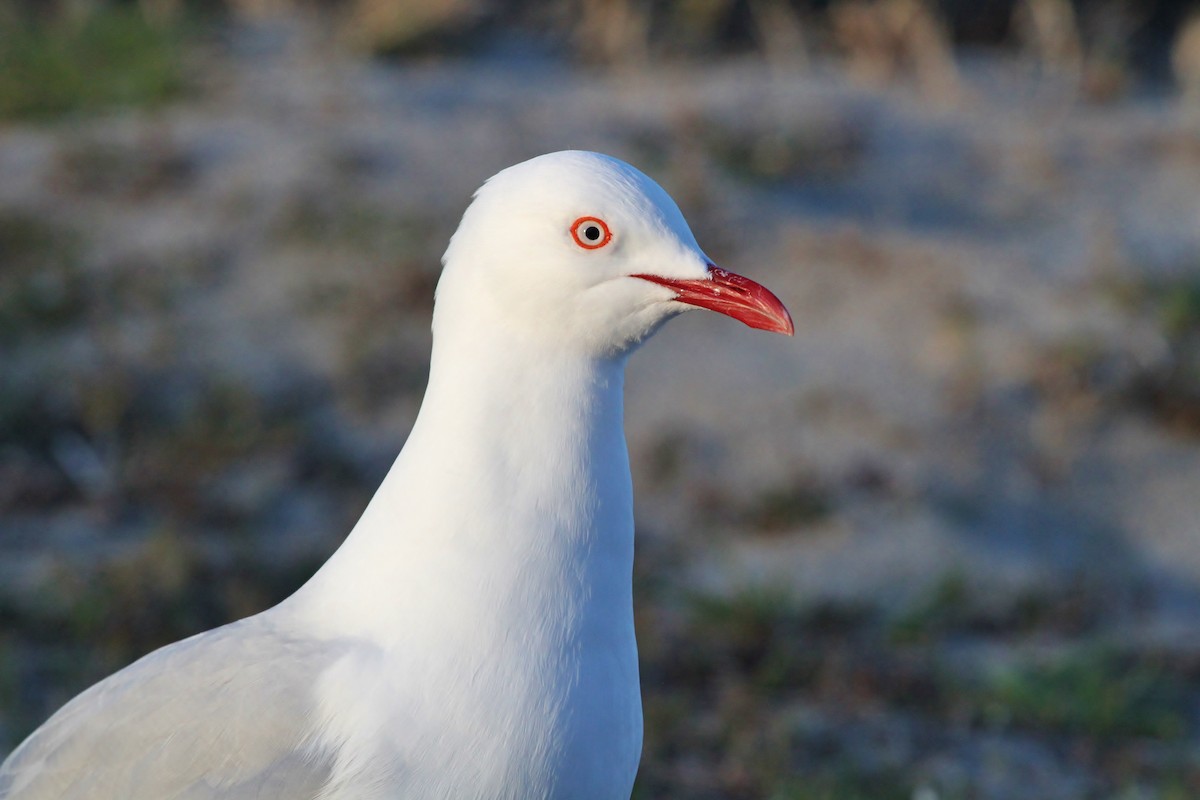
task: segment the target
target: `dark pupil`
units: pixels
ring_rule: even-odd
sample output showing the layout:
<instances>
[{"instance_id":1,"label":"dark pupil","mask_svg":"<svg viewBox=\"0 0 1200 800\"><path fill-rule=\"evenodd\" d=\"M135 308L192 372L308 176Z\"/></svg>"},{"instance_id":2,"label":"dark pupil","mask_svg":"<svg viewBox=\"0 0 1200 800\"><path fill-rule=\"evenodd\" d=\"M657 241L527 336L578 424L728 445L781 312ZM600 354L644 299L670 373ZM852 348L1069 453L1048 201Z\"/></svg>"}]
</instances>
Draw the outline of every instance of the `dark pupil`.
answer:
<instances>
[{"instance_id":1,"label":"dark pupil","mask_svg":"<svg viewBox=\"0 0 1200 800\"><path fill-rule=\"evenodd\" d=\"M601 238L601 232L599 228L593 225L585 228L584 233L585 238L594 242Z\"/></svg>"}]
</instances>

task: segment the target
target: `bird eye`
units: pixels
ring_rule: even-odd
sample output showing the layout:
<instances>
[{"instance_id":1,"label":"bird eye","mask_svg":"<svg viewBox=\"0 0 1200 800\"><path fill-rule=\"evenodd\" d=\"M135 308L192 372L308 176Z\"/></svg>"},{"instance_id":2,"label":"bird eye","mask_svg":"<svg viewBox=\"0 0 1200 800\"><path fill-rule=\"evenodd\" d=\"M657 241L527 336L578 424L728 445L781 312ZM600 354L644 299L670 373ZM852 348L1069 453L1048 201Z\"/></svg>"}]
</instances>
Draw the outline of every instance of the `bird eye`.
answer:
<instances>
[{"instance_id":1,"label":"bird eye","mask_svg":"<svg viewBox=\"0 0 1200 800\"><path fill-rule=\"evenodd\" d=\"M612 233L604 221L596 217L587 216L579 218L572 224L570 231L576 244L583 248L591 250L600 248L608 244L612 237Z\"/></svg>"}]
</instances>

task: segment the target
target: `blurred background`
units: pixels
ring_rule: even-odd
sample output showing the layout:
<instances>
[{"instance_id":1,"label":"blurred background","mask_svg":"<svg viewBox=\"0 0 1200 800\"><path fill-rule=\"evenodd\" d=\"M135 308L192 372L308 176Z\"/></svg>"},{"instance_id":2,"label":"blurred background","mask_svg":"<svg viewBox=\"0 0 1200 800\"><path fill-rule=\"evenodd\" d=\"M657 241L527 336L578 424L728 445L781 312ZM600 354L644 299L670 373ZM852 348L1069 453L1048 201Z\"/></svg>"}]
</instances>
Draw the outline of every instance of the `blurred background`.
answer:
<instances>
[{"instance_id":1,"label":"blurred background","mask_svg":"<svg viewBox=\"0 0 1200 800\"><path fill-rule=\"evenodd\" d=\"M342 541L403 443L427 379L432 294L442 250L474 188L500 168L551 149L592 148L630 160L672 191L713 260L771 286L796 316L795 340L758 334L716 315L686 315L631 361L627 419L638 506L637 610L648 730L635 798L822 800L1177 799L1200 797L1200 20L1192 4L1167 0L655 0L440 0L8 0L0 3L0 754L82 688L159 645L265 608L293 591Z\"/></svg>"}]
</instances>

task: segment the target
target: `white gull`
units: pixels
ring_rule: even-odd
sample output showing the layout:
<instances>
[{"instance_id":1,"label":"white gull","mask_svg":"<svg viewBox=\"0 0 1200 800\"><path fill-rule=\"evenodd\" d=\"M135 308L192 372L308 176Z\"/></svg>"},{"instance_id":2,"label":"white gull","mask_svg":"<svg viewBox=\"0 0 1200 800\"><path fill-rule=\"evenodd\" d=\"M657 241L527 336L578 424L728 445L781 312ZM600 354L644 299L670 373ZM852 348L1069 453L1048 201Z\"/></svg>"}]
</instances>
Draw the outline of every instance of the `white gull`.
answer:
<instances>
[{"instance_id":1,"label":"white gull","mask_svg":"<svg viewBox=\"0 0 1200 800\"><path fill-rule=\"evenodd\" d=\"M671 316L695 306L713 309L764 330L793 333L787 310L766 288L710 264L673 200L652 180L622 161L574 150L542 156L502 171L478 190L445 254L433 318L434 342L427 393L409 438L383 483L343 545L302 589L273 609L155 651L77 696L36 731L0 767L0 797L6 800L429 799L596 800L629 797L640 757L642 725L631 581L634 540L631 481L622 419L624 367L629 354Z\"/></svg>"}]
</instances>

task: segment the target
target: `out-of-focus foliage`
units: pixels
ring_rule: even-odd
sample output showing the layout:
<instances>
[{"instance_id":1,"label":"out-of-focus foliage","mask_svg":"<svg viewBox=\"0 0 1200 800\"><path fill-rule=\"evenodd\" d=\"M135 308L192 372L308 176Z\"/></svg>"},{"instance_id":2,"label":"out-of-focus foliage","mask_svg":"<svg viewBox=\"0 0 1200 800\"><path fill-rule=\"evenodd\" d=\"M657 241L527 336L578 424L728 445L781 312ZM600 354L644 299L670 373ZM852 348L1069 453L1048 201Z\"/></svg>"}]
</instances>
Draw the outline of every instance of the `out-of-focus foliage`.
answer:
<instances>
[{"instance_id":1,"label":"out-of-focus foliage","mask_svg":"<svg viewBox=\"0 0 1200 800\"><path fill-rule=\"evenodd\" d=\"M858 80L876 84L912 79L928 93L950 101L962 90L952 50L959 45L1002 47L1022 52L1041 69L1076 80L1085 96L1102 100L1125 92L1139 76L1162 77L1171 73L1188 98L1200 96L1200 23L1186 0L1157 0L1137 5L1111 0L991 0L983 3L919 0L620 0L439 0L427 3L400 0L68 0L11 0L0 8L0 118L49 118L71 112L157 105L178 95L184 83L184 40L199 19L230 18L251 24L291 14L315 15L340 43L375 55L428 56L485 51L513 38L535 41L574 61L624 69L655 59L702 59L731 54L756 54L781 67L796 68L816 57L836 56Z\"/></svg>"},{"instance_id":2,"label":"out-of-focus foliage","mask_svg":"<svg viewBox=\"0 0 1200 800\"><path fill-rule=\"evenodd\" d=\"M182 85L182 68L178 34L172 23L152 21L142 9L131 5L101 4L69 14L65 7L57 13L30 13L11 8L0 9L0 118L44 118L77 111L96 111L119 107L155 106L177 95Z\"/></svg>"}]
</instances>

